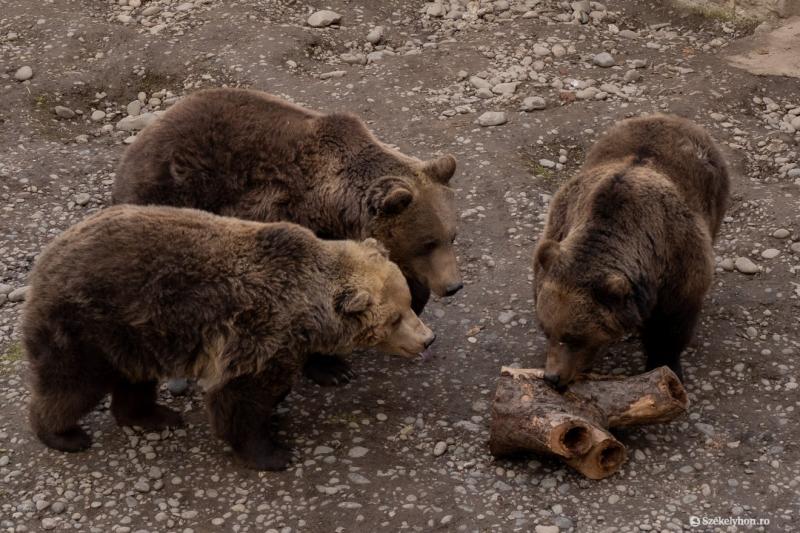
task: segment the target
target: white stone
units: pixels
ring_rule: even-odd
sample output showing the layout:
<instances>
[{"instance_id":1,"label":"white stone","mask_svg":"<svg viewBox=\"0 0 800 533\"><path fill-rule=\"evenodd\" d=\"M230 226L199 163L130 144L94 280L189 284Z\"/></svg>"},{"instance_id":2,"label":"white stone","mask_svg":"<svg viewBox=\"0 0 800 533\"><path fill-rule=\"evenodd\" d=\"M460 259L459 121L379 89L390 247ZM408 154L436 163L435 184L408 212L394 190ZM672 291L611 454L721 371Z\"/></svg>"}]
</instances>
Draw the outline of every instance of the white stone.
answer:
<instances>
[{"instance_id":1,"label":"white stone","mask_svg":"<svg viewBox=\"0 0 800 533\"><path fill-rule=\"evenodd\" d=\"M158 116L153 113L146 113L136 116L129 116L122 119L116 125L117 129L124 131L136 131L144 128L151 123L157 120Z\"/></svg>"},{"instance_id":2,"label":"white stone","mask_svg":"<svg viewBox=\"0 0 800 533\"><path fill-rule=\"evenodd\" d=\"M492 92L496 94L503 95L511 95L515 93L519 82L509 82L497 84L492 88Z\"/></svg>"},{"instance_id":3,"label":"white stone","mask_svg":"<svg viewBox=\"0 0 800 533\"><path fill-rule=\"evenodd\" d=\"M33 77L33 69L29 66L22 66L16 71L14 76L16 80L20 81L24 81L28 80Z\"/></svg>"},{"instance_id":4,"label":"white stone","mask_svg":"<svg viewBox=\"0 0 800 533\"><path fill-rule=\"evenodd\" d=\"M29 291L30 287L28 286L23 286L11 291L7 296L8 300L11 302L21 302L25 300Z\"/></svg>"},{"instance_id":5,"label":"white stone","mask_svg":"<svg viewBox=\"0 0 800 533\"><path fill-rule=\"evenodd\" d=\"M366 447L356 446L349 450L348 456L352 458L360 458L365 456L369 451Z\"/></svg>"},{"instance_id":6,"label":"white stone","mask_svg":"<svg viewBox=\"0 0 800 533\"><path fill-rule=\"evenodd\" d=\"M102 120L106 117L106 113L104 111L100 110L95 110L91 115L91 120L97 122Z\"/></svg>"},{"instance_id":7,"label":"white stone","mask_svg":"<svg viewBox=\"0 0 800 533\"><path fill-rule=\"evenodd\" d=\"M776 257L780 254L780 251L776 249L772 248L768 249L766 249L761 253L761 257L762 257L766 259L772 259Z\"/></svg>"},{"instance_id":8,"label":"white stone","mask_svg":"<svg viewBox=\"0 0 800 533\"><path fill-rule=\"evenodd\" d=\"M606 52L603 52L598 54L593 57L593 63L598 66L605 68L611 67L611 66L615 65L615 60L612 55Z\"/></svg>"},{"instance_id":9,"label":"white stone","mask_svg":"<svg viewBox=\"0 0 800 533\"><path fill-rule=\"evenodd\" d=\"M734 263L736 270L742 273L747 274L754 274L760 271L759 267L749 259L745 257L737 257Z\"/></svg>"},{"instance_id":10,"label":"white stone","mask_svg":"<svg viewBox=\"0 0 800 533\"><path fill-rule=\"evenodd\" d=\"M341 22L342 16L334 11L328 10L320 10L311 15L307 20L308 25L317 28L327 27L333 24L338 24Z\"/></svg>"},{"instance_id":11,"label":"white stone","mask_svg":"<svg viewBox=\"0 0 800 533\"><path fill-rule=\"evenodd\" d=\"M529 111L545 109L547 105L544 98L540 97L532 96L534 97L528 97L523 100L521 107L521 111Z\"/></svg>"},{"instance_id":12,"label":"white stone","mask_svg":"<svg viewBox=\"0 0 800 533\"><path fill-rule=\"evenodd\" d=\"M54 111L57 116L61 118L69 119L75 117L75 113L73 110L63 106L55 106Z\"/></svg>"},{"instance_id":13,"label":"white stone","mask_svg":"<svg viewBox=\"0 0 800 533\"><path fill-rule=\"evenodd\" d=\"M383 40L385 32L385 26L377 26L370 31L366 37L366 40L372 44L375 45L379 43Z\"/></svg>"},{"instance_id":14,"label":"white stone","mask_svg":"<svg viewBox=\"0 0 800 533\"><path fill-rule=\"evenodd\" d=\"M494 112L490 111L484 113L478 118L478 122L480 126L488 127L491 126L498 126L507 123L507 117L505 112Z\"/></svg>"},{"instance_id":15,"label":"white stone","mask_svg":"<svg viewBox=\"0 0 800 533\"><path fill-rule=\"evenodd\" d=\"M433 451L433 455L438 457L439 456L443 455L447 450L447 443L443 441L440 441L436 443L436 444Z\"/></svg>"}]
</instances>

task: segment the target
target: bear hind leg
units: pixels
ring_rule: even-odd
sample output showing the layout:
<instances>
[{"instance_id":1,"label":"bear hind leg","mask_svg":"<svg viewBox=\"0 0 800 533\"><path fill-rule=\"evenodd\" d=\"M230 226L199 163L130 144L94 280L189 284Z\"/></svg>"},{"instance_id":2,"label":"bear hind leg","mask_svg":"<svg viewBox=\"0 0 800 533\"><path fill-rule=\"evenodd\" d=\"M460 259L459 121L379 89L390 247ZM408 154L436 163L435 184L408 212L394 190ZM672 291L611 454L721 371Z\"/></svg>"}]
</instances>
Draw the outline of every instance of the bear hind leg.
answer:
<instances>
[{"instance_id":1,"label":"bear hind leg","mask_svg":"<svg viewBox=\"0 0 800 533\"><path fill-rule=\"evenodd\" d=\"M31 427L40 441L51 448L67 452L77 452L90 448L92 441L90 435L78 425L78 421L94 407L99 403L107 391L103 389L76 383L74 387L66 387L56 392L49 392L42 394L35 392L31 401L29 414Z\"/></svg>"},{"instance_id":2,"label":"bear hind leg","mask_svg":"<svg viewBox=\"0 0 800 533\"><path fill-rule=\"evenodd\" d=\"M140 383L133 383L124 379L120 379L113 385L111 411L119 426L137 426L147 430L159 430L169 427L179 427L183 425L182 417L178 412L156 403L158 382L154 380Z\"/></svg>"},{"instance_id":3,"label":"bear hind leg","mask_svg":"<svg viewBox=\"0 0 800 533\"><path fill-rule=\"evenodd\" d=\"M270 420L273 409L289 392L291 379L273 375L269 378L252 376L240 376L217 389L209 392L206 397L206 401L212 426L216 434L230 445L237 459L246 467L257 470L277 471L287 469L291 458L291 452L274 441L271 435Z\"/></svg>"}]
</instances>

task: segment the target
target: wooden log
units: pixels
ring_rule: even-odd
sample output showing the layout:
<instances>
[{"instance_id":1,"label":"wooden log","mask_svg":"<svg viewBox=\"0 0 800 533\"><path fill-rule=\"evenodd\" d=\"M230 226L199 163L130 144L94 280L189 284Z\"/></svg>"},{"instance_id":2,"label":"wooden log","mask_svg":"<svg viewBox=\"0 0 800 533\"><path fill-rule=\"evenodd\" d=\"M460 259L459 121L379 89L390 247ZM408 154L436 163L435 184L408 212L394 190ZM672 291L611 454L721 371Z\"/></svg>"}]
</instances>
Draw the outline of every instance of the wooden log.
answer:
<instances>
[{"instance_id":1,"label":"wooden log","mask_svg":"<svg viewBox=\"0 0 800 533\"><path fill-rule=\"evenodd\" d=\"M503 366L493 404L489 446L492 453L497 456L529 451L558 456L590 479L601 479L615 473L627 458L625 447L608 432L606 428L666 422L685 412L688 405L687 396L679 380L668 368L662 367L638 376L623 377L588 374L580 376L564 393L559 393L543 381L543 369L517 369Z\"/></svg>"},{"instance_id":2,"label":"wooden log","mask_svg":"<svg viewBox=\"0 0 800 533\"><path fill-rule=\"evenodd\" d=\"M618 471L627 458L626 448L607 430L593 426L591 435L592 445L588 452L584 455L566 459L567 464L588 478L597 480L605 478Z\"/></svg>"},{"instance_id":3,"label":"wooden log","mask_svg":"<svg viewBox=\"0 0 800 533\"><path fill-rule=\"evenodd\" d=\"M555 394L563 398L557 403L562 404L566 401L570 404L570 412L591 412L589 417L598 421L607 419L600 425L611 428L669 422L685 412L688 407L688 398L682 384L675 374L667 367L663 366L637 376L613 376L594 374L580 374L564 394L560 395L540 381L544 374L543 369L518 369L502 366L501 375L535 379L536 389L547 395L548 403L552 403Z\"/></svg>"}]
</instances>

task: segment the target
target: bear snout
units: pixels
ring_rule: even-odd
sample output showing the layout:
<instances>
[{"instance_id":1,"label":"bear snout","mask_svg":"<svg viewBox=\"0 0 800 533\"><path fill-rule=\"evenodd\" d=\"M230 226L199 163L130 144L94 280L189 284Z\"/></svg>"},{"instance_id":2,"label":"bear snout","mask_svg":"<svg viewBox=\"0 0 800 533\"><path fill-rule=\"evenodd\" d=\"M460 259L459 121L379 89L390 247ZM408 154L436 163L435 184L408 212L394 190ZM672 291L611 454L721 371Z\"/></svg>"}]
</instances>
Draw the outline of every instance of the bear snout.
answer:
<instances>
[{"instance_id":1,"label":"bear snout","mask_svg":"<svg viewBox=\"0 0 800 533\"><path fill-rule=\"evenodd\" d=\"M458 292L463 288L463 283L460 279L458 282L448 285L445 289L444 296L449 297L454 295Z\"/></svg>"}]
</instances>

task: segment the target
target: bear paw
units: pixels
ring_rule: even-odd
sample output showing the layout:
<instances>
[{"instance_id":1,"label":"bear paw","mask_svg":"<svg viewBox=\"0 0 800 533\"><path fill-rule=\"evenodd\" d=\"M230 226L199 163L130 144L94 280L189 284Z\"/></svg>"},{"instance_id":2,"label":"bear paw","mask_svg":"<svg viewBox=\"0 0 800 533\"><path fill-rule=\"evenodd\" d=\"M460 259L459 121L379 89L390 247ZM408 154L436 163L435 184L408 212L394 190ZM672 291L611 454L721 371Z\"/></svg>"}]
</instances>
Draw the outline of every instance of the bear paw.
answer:
<instances>
[{"instance_id":1,"label":"bear paw","mask_svg":"<svg viewBox=\"0 0 800 533\"><path fill-rule=\"evenodd\" d=\"M304 368L304 373L308 379L321 386L334 386L346 384L356 376L348 362L339 357L330 355L312 354L309 358Z\"/></svg>"},{"instance_id":2,"label":"bear paw","mask_svg":"<svg viewBox=\"0 0 800 533\"><path fill-rule=\"evenodd\" d=\"M180 427L184 425L182 416L176 411L160 405L156 405L146 413L128 414L115 413L115 417L119 426L138 426L145 430L156 431L164 429L168 427Z\"/></svg>"},{"instance_id":3,"label":"bear paw","mask_svg":"<svg viewBox=\"0 0 800 533\"><path fill-rule=\"evenodd\" d=\"M79 452L91 447L92 440L89 434L78 426L75 426L59 433L39 432L36 436L46 445L51 448L66 452Z\"/></svg>"},{"instance_id":4,"label":"bear paw","mask_svg":"<svg viewBox=\"0 0 800 533\"><path fill-rule=\"evenodd\" d=\"M250 469L262 471L281 471L287 469L290 463L291 457L291 451L287 449L277 446L271 443L263 443L258 447L252 446L235 453L238 460L246 467Z\"/></svg>"}]
</instances>

